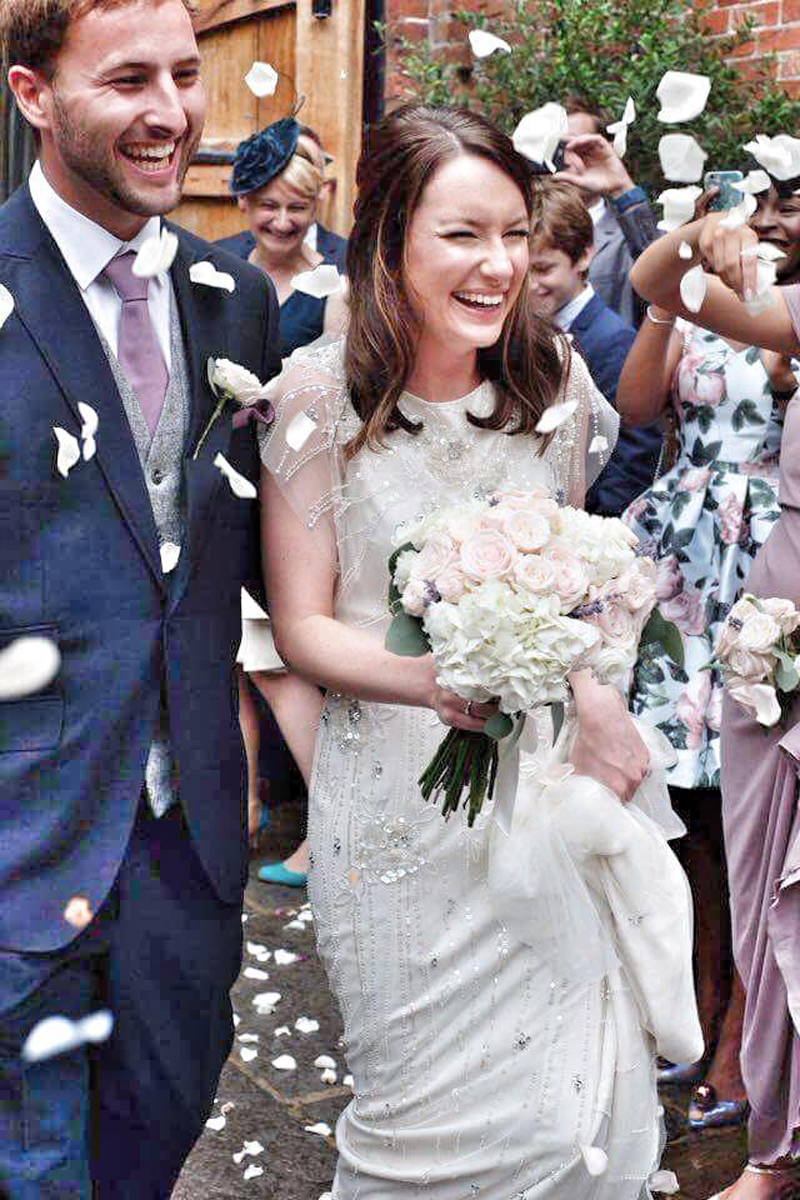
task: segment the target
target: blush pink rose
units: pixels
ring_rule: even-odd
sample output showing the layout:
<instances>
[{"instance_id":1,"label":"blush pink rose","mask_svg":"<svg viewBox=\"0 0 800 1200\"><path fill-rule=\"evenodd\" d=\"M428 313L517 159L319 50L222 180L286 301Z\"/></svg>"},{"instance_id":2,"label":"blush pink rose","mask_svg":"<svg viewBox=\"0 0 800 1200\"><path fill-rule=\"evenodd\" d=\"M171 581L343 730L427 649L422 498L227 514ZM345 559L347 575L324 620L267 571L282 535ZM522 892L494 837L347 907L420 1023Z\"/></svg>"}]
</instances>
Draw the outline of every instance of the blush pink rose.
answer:
<instances>
[{"instance_id":1,"label":"blush pink rose","mask_svg":"<svg viewBox=\"0 0 800 1200\"><path fill-rule=\"evenodd\" d=\"M562 612L569 612L583 601L589 587L589 579L580 560L559 545L555 545L551 542L542 556L553 565L555 576L554 589L560 599Z\"/></svg>"},{"instance_id":2,"label":"blush pink rose","mask_svg":"<svg viewBox=\"0 0 800 1200\"><path fill-rule=\"evenodd\" d=\"M482 529L471 535L462 544L460 557L461 567L466 575L478 582L505 577L511 573L518 557L516 550L507 537L499 531L491 529Z\"/></svg>"},{"instance_id":3,"label":"blush pink rose","mask_svg":"<svg viewBox=\"0 0 800 1200\"><path fill-rule=\"evenodd\" d=\"M731 651L728 657L728 662L731 669L744 683L757 683L771 676L774 666L775 659L770 655L742 649L737 647Z\"/></svg>"},{"instance_id":4,"label":"blush pink rose","mask_svg":"<svg viewBox=\"0 0 800 1200\"><path fill-rule=\"evenodd\" d=\"M546 489L538 485L533 485L529 490L515 489L506 489L496 494L500 504L507 509L519 511L526 511L532 509L532 500L550 499L549 494Z\"/></svg>"},{"instance_id":5,"label":"blush pink rose","mask_svg":"<svg viewBox=\"0 0 800 1200\"><path fill-rule=\"evenodd\" d=\"M555 592L556 574L556 568L555 563L544 556L534 555L526 555L520 557L515 565L514 572L514 579L520 588L527 590L536 594L545 594Z\"/></svg>"},{"instance_id":6,"label":"blush pink rose","mask_svg":"<svg viewBox=\"0 0 800 1200\"><path fill-rule=\"evenodd\" d=\"M724 376L721 372L703 373L697 372L694 377L694 387L693 392L688 398L691 403L697 406L703 406L718 407L725 393L725 383Z\"/></svg>"},{"instance_id":7,"label":"blush pink rose","mask_svg":"<svg viewBox=\"0 0 800 1200\"><path fill-rule=\"evenodd\" d=\"M741 504L734 494L730 493L720 505L718 511L721 524L721 538L727 544L736 544L746 537L746 526L743 520L743 509Z\"/></svg>"},{"instance_id":8,"label":"blush pink rose","mask_svg":"<svg viewBox=\"0 0 800 1200\"><path fill-rule=\"evenodd\" d=\"M638 638L637 626L623 601L608 593L600 597L603 606L600 612L592 620L601 631L605 643L631 652Z\"/></svg>"},{"instance_id":9,"label":"blush pink rose","mask_svg":"<svg viewBox=\"0 0 800 1200\"><path fill-rule=\"evenodd\" d=\"M676 704L676 716L686 726L687 732L686 744L688 749L697 750L702 746L707 709L711 696L712 687L709 672L700 672L681 693Z\"/></svg>"},{"instance_id":10,"label":"blush pink rose","mask_svg":"<svg viewBox=\"0 0 800 1200\"><path fill-rule=\"evenodd\" d=\"M458 562L453 561L437 573L433 582L442 599L450 603L458 603L466 589L466 581Z\"/></svg>"},{"instance_id":11,"label":"blush pink rose","mask_svg":"<svg viewBox=\"0 0 800 1200\"><path fill-rule=\"evenodd\" d=\"M661 603L660 610L664 618L674 622L683 634L696 636L704 633L706 628L705 609L702 593L692 585L684 581L683 590L668 600Z\"/></svg>"},{"instance_id":12,"label":"blush pink rose","mask_svg":"<svg viewBox=\"0 0 800 1200\"><path fill-rule=\"evenodd\" d=\"M617 588L629 612L637 613L644 609L649 614L655 604L656 598L656 588L652 576L637 569L633 568L623 574L618 581Z\"/></svg>"},{"instance_id":13,"label":"blush pink rose","mask_svg":"<svg viewBox=\"0 0 800 1200\"><path fill-rule=\"evenodd\" d=\"M547 519L538 513L523 511L513 512L504 522L504 532L517 549L525 553L534 553L540 550L547 544L551 535L551 526Z\"/></svg>"},{"instance_id":14,"label":"blush pink rose","mask_svg":"<svg viewBox=\"0 0 800 1200\"><path fill-rule=\"evenodd\" d=\"M411 579L402 594L402 606L407 613L416 617L422 617L425 611L428 592L428 586L423 579Z\"/></svg>"},{"instance_id":15,"label":"blush pink rose","mask_svg":"<svg viewBox=\"0 0 800 1200\"><path fill-rule=\"evenodd\" d=\"M434 532L427 539L412 568L412 575L416 578L432 580L447 566L457 560L457 547L453 540L445 534L440 532Z\"/></svg>"},{"instance_id":16,"label":"blush pink rose","mask_svg":"<svg viewBox=\"0 0 800 1200\"><path fill-rule=\"evenodd\" d=\"M679 491L695 492L701 490L706 487L713 473L709 467L691 468L684 473L681 477L678 486Z\"/></svg>"},{"instance_id":17,"label":"blush pink rose","mask_svg":"<svg viewBox=\"0 0 800 1200\"><path fill-rule=\"evenodd\" d=\"M656 597L659 602L670 600L680 592L683 585L683 577L676 555L669 555L658 560L656 564L656 577L655 581Z\"/></svg>"}]
</instances>

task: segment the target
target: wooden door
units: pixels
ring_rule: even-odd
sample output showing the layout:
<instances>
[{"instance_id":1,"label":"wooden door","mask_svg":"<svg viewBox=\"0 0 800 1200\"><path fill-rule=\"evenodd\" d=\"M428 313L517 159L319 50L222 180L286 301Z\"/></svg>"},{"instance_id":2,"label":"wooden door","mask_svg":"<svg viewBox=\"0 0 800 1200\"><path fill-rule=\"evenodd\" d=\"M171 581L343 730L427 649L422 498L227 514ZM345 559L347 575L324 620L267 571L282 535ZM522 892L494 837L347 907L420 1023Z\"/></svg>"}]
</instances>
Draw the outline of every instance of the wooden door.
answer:
<instances>
[{"instance_id":1,"label":"wooden door","mask_svg":"<svg viewBox=\"0 0 800 1200\"><path fill-rule=\"evenodd\" d=\"M344 234L350 228L355 168L361 144L363 93L365 0L333 0L331 16L321 20L312 15L312 0L202 0L195 24L202 56L208 106L203 141L186 178L183 202L172 216L180 223L211 241L243 229L243 217L229 193L232 157L239 142L270 123L291 113L297 98L305 97L297 119L316 129L333 160L328 169L337 186L320 217L326 225ZM257 99L243 80L254 60L270 63L280 74L275 96Z\"/></svg>"}]
</instances>

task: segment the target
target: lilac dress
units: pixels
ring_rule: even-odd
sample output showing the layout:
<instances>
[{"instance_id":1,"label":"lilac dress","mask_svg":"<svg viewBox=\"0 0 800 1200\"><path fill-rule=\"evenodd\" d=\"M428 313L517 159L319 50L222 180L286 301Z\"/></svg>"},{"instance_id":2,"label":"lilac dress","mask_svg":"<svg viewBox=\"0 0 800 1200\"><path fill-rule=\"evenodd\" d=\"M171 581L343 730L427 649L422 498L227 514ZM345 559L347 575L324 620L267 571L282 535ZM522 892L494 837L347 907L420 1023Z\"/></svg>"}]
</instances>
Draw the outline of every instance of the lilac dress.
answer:
<instances>
[{"instance_id":1,"label":"lilac dress","mask_svg":"<svg viewBox=\"0 0 800 1200\"><path fill-rule=\"evenodd\" d=\"M750 1107L749 1153L756 1162L772 1163L789 1154L800 1158L800 850L800 824L797 801L800 766L800 701L796 702L786 724L766 730L726 695L723 704L721 739L721 773L725 840L729 869L735 960L747 994L741 1061ZM780 460L780 518L755 561L745 588L757 596L787 598L800 607L800 391L789 403L785 418ZM800 285L782 290L796 330L800 336Z\"/></svg>"}]
</instances>

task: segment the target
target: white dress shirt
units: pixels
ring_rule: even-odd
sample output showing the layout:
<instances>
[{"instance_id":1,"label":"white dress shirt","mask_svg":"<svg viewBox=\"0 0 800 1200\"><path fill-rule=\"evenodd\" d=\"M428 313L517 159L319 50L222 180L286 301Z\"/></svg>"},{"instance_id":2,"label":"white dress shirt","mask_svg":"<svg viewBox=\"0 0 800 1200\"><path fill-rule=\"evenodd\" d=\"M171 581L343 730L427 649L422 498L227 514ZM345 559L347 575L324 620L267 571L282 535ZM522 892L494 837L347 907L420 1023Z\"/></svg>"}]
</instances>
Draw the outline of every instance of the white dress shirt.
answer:
<instances>
[{"instance_id":1,"label":"white dress shirt","mask_svg":"<svg viewBox=\"0 0 800 1200\"><path fill-rule=\"evenodd\" d=\"M33 202L59 249L80 290L83 299L97 329L109 345L114 355L118 357L118 337L122 302L110 281L99 275L118 253L125 250L137 251L149 237L160 237L161 223L159 216L150 218L136 236L126 243L66 203L47 180L38 160L32 169L28 182ZM151 318L167 367L171 368L170 321L171 283L168 272L163 272L149 281L148 304Z\"/></svg>"},{"instance_id":2,"label":"white dress shirt","mask_svg":"<svg viewBox=\"0 0 800 1200\"><path fill-rule=\"evenodd\" d=\"M562 331L568 332L575 320L595 295L595 291L591 284L588 284L571 300L554 314L553 321Z\"/></svg>"}]
</instances>

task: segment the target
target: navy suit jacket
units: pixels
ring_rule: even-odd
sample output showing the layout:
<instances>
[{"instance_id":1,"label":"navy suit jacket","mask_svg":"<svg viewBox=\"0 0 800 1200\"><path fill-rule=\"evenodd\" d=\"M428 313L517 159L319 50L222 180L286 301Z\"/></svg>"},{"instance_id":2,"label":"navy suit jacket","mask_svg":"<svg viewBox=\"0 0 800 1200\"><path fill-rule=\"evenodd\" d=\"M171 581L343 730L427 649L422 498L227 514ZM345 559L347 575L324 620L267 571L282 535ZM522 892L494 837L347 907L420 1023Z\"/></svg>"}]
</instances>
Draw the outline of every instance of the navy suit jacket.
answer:
<instances>
[{"instance_id":1,"label":"navy suit jacket","mask_svg":"<svg viewBox=\"0 0 800 1200\"><path fill-rule=\"evenodd\" d=\"M65 946L77 933L62 917L69 899L86 895L95 913L109 892L120 866L140 802L146 758L157 724L161 686L164 679L181 800L193 846L222 902L239 902L248 870L244 816L244 755L238 720L234 662L240 637L240 586L260 575L258 504L236 498L213 461L219 452L248 479L258 481L259 457L252 425L233 431L229 413L222 413L194 462L191 455L217 403L205 376L208 356L230 358L266 379L277 371L278 304L265 274L177 227L179 249L171 271L191 377L190 430L182 464L188 518L182 554L172 575L162 573L156 525L135 444L106 356L80 292L24 186L0 210L0 281L14 297L15 309L0 332L0 648L23 634L42 633L57 641L63 658L60 674L44 692L0 705L0 948L43 952ZM55 425L77 435L81 429L80 400L99 413L96 457L75 466L65 480L56 472ZM235 278L235 294L189 282L191 262L208 259Z\"/></svg>"},{"instance_id":2,"label":"navy suit jacket","mask_svg":"<svg viewBox=\"0 0 800 1200\"><path fill-rule=\"evenodd\" d=\"M587 495L587 511L608 515L619 515L632 501L652 484L658 463L663 433L656 424L639 429L621 427L618 442L610 461ZM570 331L579 349L586 361L595 384L609 402L616 408L616 395L620 375L627 356L636 337L636 331L595 294L571 325Z\"/></svg>"},{"instance_id":3,"label":"navy suit jacket","mask_svg":"<svg viewBox=\"0 0 800 1200\"><path fill-rule=\"evenodd\" d=\"M317 247L320 253L324 255L337 266L341 273L346 272L347 239L340 236L318 223ZM256 243L253 235L249 230L245 230L241 233L218 240L215 244L242 259L247 260Z\"/></svg>"}]
</instances>

